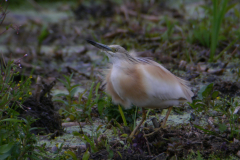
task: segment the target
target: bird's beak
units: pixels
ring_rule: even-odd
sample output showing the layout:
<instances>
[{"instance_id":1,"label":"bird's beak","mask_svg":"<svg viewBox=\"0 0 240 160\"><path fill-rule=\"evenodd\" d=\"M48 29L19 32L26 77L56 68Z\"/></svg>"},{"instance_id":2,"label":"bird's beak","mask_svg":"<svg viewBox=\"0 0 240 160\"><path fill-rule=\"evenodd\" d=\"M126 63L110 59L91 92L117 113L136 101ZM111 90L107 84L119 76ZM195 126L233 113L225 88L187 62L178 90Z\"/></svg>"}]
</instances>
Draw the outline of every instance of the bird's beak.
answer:
<instances>
[{"instance_id":1,"label":"bird's beak","mask_svg":"<svg viewBox=\"0 0 240 160\"><path fill-rule=\"evenodd\" d=\"M95 46L96 47L105 51L109 51L113 52L111 48L106 45L92 41L93 40L86 40L87 42Z\"/></svg>"}]
</instances>

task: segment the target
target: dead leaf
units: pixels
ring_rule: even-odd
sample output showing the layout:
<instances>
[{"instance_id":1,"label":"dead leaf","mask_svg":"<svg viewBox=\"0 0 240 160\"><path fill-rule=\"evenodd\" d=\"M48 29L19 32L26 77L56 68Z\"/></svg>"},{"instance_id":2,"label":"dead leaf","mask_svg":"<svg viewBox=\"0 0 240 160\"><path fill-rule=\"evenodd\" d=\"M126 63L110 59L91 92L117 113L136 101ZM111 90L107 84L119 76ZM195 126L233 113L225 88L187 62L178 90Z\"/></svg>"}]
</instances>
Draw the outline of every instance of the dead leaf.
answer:
<instances>
[{"instance_id":1,"label":"dead leaf","mask_svg":"<svg viewBox=\"0 0 240 160\"><path fill-rule=\"evenodd\" d=\"M186 67L187 62L183 60L181 60L179 64L179 68L181 69L185 69Z\"/></svg>"},{"instance_id":2,"label":"dead leaf","mask_svg":"<svg viewBox=\"0 0 240 160\"><path fill-rule=\"evenodd\" d=\"M197 65L197 71L202 72L206 72L208 69L207 65L203 63L199 62Z\"/></svg>"},{"instance_id":3,"label":"dead leaf","mask_svg":"<svg viewBox=\"0 0 240 160\"><path fill-rule=\"evenodd\" d=\"M208 120L208 124L213 128L215 128L213 121L214 123L214 121L212 117L209 117Z\"/></svg>"},{"instance_id":4,"label":"dead leaf","mask_svg":"<svg viewBox=\"0 0 240 160\"><path fill-rule=\"evenodd\" d=\"M74 26L74 30L77 35L79 36L81 33L81 29L76 26Z\"/></svg>"},{"instance_id":5,"label":"dead leaf","mask_svg":"<svg viewBox=\"0 0 240 160\"><path fill-rule=\"evenodd\" d=\"M235 138L234 137L233 143L239 143L239 140Z\"/></svg>"},{"instance_id":6,"label":"dead leaf","mask_svg":"<svg viewBox=\"0 0 240 160\"><path fill-rule=\"evenodd\" d=\"M240 106L236 107L233 113L234 114L239 114Z\"/></svg>"},{"instance_id":7,"label":"dead leaf","mask_svg":"<svg viewBox=\"0 0 240 160\"><path fill-rule=\"evenodd\" d=\"M222 75L224 71L224 69L208 69L207 72L211 74L218 75Z\"/></svg>"}]
</instances>

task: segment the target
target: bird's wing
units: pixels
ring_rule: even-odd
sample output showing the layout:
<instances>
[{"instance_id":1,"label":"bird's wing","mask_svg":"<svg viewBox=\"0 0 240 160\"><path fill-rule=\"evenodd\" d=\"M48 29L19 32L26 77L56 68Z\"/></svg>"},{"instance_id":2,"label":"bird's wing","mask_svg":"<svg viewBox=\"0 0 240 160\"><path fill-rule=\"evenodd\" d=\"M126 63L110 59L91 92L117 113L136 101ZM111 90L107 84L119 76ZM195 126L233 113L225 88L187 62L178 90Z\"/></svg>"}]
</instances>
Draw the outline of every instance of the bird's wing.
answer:
<instances>
[{"instance_id":1,"label":"bird's wing","mask_svg":"<svg viewBox=\"0 0 240 160\"><path fill-rule=\"evenodd\" d=\"M139 58L137 59L145 63L138 64L140 65L139 69L140 68L145 76L144 77L144 82L147 94L151 97L158 98L164 100L170 100L187 99L185 100L192 102L191 97L194 95L188 86L188 82L174 75L164 67L157 63L148 59L143 59Z\"/></svg>"}]
</instances>

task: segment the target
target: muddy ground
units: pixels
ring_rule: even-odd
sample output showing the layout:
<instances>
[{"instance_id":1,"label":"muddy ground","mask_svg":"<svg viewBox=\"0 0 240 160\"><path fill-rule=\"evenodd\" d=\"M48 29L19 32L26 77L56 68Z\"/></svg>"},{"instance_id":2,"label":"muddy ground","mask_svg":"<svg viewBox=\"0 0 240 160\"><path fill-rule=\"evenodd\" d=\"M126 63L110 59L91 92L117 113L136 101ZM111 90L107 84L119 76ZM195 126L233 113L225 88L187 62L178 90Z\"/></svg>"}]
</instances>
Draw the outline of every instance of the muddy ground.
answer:
<instances>
[{"instance_id":1,"label":"muddy ground","mask_svg":"<svg viewBox=\"0 0 240 160\"><path fill-rule=\"evenodd\" d=\"M96 1L80 2L28 3L18 6L10 6L8 15L0 30L4 30L7 25L12 23L17 30L10 30L0 37L0 49L7 61L10 57L16 60L25 54L29 55L21 60L22 67L19 71L22 77L32 76L32 93L37 93L37 76L41 77L41 92L40 99L34 94L22 104L33 109L21 111L23 117L28 115L39 119L32 125L43 128L34 133L39 135L39 146L45 144L51 158L57 157L53 152L55 144L63 144L62 154L68 150L73 151L79 159L88 150L90 154L90 159L149 159L153 160L166 159L188 159L200 157L204 159L227 158L237 158L240 151L239 132L232 134L230 128L220 131L216 117L228 125L230 120L221 111L217 111L209 104L209 112L214 113L209 115L204 112L195 110L188 103L179 108L174 108L169 118L167 129L161 129L153 135L147 137L143 135L153 132L160 124L165 115L166 111L153 110L149 114L147 122L134 139L130 140L122 135L129 133L131 127L121 129L108 118L100 115L96 105L93 106L91 113L92 120L84 117L77 124L75 119L59 113L60 108L65 108L64 104L54 101L58 93L67 93L66 87L57 79L64 79L63 75L70 76L73 72L72 84L81 84L74 95L73 101L77 103L78 93L86 92L82 98L82 102L86 103L90 87L92 82L102 82L104 69L108 67L108 61L105 55L92 46L86 43L85 39L92 39L104 44L118 44L129 50L135 50L137 55L143 57L150 57L160 63L176 75L189 81L194 95L193 100L199 100L199 89L213 82L213 91L220 91L218 97L238 102L239 90L239 66L240 50L238 41L229 47L230 42L234 40L234 29L239 30L239 20L231 10L228 14L224 24L234 28L230 31L223 28L221 35L226 37L220 40L216 52L217 56L227 47L226 53L214 62L209 62L210 49L199 42L189 40L189 35L194 25L193 21L199 22L207 15L201 5L210 5L211 1L170 1L122 2L109 0L105 2ZM72 133L81 132L93 138L97 149L93 150L91 145ZM99 92L102 97L106 96L100 86ZM236 4L236 9L240 8L239 2L231 1ZM141 118L141 111L138 111L138 123ZM118 122L122 125L121 118L118 114ZM134 113L135 109L129 113L130 117ZM223 110L229 110L227 104ZM118 110L116 105L111 105ZM109 143L108 147L103 142ZM238 124L238 118L234 123ZM21 80L16 77L16 81ZM130 118L129 123L133 123Z\"/></svg>"}]
</instances>

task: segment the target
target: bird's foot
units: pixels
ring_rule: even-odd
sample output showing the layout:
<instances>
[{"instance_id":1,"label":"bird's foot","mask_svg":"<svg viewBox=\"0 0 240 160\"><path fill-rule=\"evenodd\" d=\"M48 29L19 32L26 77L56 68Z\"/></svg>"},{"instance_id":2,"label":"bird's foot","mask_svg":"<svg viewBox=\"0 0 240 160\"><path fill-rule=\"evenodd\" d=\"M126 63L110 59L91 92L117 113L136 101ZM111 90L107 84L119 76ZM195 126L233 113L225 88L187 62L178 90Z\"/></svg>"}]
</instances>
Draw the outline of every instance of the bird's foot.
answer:
<instances>
[{"instance_id":1,"label":"bird's foot","mask_svg":"<svg viewBox=\"0 0 240 160\"><path fill-rule=\"evenodd\" d=\"M146 112L144 108L142 108L143 113L142 114L142 120L140 122L134 129L130 135L129 138L133 139L133 137L137 131L146 119Z\"/></svg>"}]
</instances>

